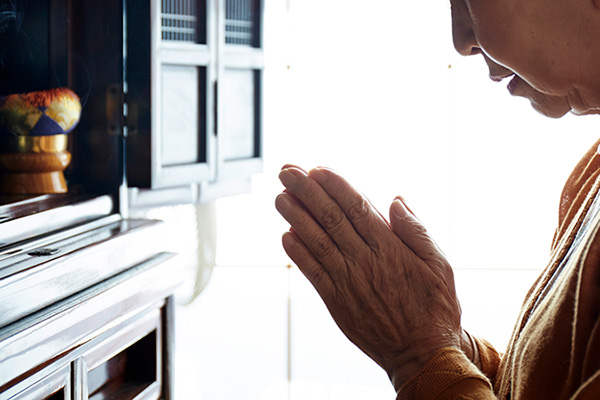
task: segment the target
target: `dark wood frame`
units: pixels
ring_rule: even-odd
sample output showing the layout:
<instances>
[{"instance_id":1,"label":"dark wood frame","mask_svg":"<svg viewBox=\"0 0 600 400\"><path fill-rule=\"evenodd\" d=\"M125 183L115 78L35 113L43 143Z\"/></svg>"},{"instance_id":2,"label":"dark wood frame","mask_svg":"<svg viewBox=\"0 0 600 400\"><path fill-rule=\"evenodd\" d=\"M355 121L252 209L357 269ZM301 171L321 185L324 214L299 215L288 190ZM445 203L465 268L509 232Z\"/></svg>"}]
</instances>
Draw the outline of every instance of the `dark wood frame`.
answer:
<instances>
[{"instance_id":1,"label":"dark wood frame","mask_svg":"<svg viewBox=\"0 0 600 400\"><path fill-rule=\"evenodd\" d=\"M214 150L215 146L214 134L215 130L213 107L214 97L211 89L215 81L215 59L214 11L212 2L198 2L205 7L207 16L206 31L206 44L188 43L171 43L161 40L161 23L159 5L159 0L128 0L127 10L130 20L136 20L138 24L129 23L127 27L127 38L128 48L135 49L135 53L130 51L127 61L128 90L127 97L129 114L128 121L129 129L127 160L129 182L131 186L143 188L159 188L179 186L213 179L215 172ZM203 143L199 162L180 165L163 165L161 155L161 142L164 138L161 133L161 70L163 65L175 65L205 68L204 82L200 82L199 96L204 96L204 108L197 111L205 122L199 131L199 141Z\"/></svg>"},{"instance_id":2,"label":"dark wood frame","mask_svg":"<svg viewBox=\"0 0 600 400\"><path fill-rule=\"evenodd\" d=\"M86 382L89 371L99 366L118 369L142 337L157 338L150 350L156 362L155 380L130 399L172 398L174 291L180 280L177 260L162 244L162 222L128 219L129 199L149 198L146 204L158 205L206 200L240 191L240 183L249 184L250 175L262 169L262 30L263 0L251 0L257 8L253 47L232 46L224 44L224 0L197 1L206 7L205 44L166 43L160 41L160 22L156 0L47 0L28 3L28 13L14 33L0 38L0 47L14 55L24 46L39 43L30 65L15 57L11 63L0 64L0 73L11 78L0 80L0 95L67 86L80 95L84 108L78 127L69 137L73 160L66 172L70 192L63 195L21 196L0 196L0 399L87 399L90 395ZM206 124L198 132L204 142L199 162L183 165L161 164L160 105L161 68L165 65L182 65L204 68L205 74L197 90L206 100L198 111ZM223 155L224 138L219 129L224 99L220 92L225 68L237 68L253 71L254 96L253 153L251 157L226 161ZM111 356L117 356L113 364L103 364ZM113 376L111 371L105 378L108 383Z\"/></svg>"}]
</instances>

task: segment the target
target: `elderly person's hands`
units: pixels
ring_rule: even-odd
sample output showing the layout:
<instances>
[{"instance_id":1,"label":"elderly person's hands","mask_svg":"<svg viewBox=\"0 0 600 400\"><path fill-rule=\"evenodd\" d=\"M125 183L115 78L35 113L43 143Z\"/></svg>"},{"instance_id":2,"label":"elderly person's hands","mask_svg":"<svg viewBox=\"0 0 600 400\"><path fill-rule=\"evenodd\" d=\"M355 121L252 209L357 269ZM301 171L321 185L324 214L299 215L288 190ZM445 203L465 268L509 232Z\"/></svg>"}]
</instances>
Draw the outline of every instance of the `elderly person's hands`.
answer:
<instances>
[{"instance_id":1,"label":"elderly person's hands","mask_svg":"<svg viewBox=\"0 0 600 400\"><path fill-rule=\"evenodd\" d=\"M456 297L452 270L447 261L420 223L399 199L394 200L390 209L390 225L370 202L341 177L329 169L317 168L307 173L297 167L285 165L279 176L286 189L276 200L276 208L291 225L291 230L283 235L283 245L287 253L318 291L337 324L349 339L387 371L396 389L422 368L437 349L449 346L461 347L461 338L464 334L460 326L460 307Z\"/></svg>"}]
</instances>

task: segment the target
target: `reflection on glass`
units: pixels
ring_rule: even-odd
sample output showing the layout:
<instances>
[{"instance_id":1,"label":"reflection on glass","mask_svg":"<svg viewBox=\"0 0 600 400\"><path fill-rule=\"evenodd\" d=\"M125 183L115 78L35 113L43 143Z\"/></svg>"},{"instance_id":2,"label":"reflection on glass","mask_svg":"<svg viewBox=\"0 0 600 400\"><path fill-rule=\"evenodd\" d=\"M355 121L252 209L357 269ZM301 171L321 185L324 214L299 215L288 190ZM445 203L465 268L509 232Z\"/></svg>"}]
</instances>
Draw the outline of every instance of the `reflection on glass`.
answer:
<instances>
[{"instance_id":1,"label":"reflection on glass","mask_svg":"<svg viewBox=\"0 0 600 400\"><path fill-rule=\"evenodd\" d=\"M198 140L198 72L196 67L180 66L171 66L165 65L162 70L162 103L161 107L162 124L161 146L162 154L162 165L172 165L194 163L198 161L198 151L199 147Z\"/></svg>"},{"instance_id":2,"label":"reflection on glass","mask_svg":"<svg viewBox=\"0 0 600 400\"><path fill-rule=\"evenodd\" d=\"M224 131L223 156L225 160L249 158L254 157L254 117L255 113L254 96L254 70L230 69L225 69L223 83L223 105L224 117L222 121Z\"/></svg>"}]
</instances>

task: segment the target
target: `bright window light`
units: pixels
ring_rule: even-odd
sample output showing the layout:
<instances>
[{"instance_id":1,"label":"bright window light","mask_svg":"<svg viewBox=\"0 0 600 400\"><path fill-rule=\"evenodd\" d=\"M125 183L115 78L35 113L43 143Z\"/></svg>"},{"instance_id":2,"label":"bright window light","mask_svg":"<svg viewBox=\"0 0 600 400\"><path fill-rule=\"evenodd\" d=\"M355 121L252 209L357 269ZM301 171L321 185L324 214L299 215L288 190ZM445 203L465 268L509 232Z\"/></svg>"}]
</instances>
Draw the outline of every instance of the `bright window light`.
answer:
<instances>
[{"instance_id":1,"label":"bright window light","mask_svg":"<svg viewBox=\"0 0 600 400\"><path fill-rule=\"evenodd\" d=\"M326 165L339 171L372 200L385 216L395 195L402 195L446 253L456 271L457 286L464 313L462 322L469 331L490 341L503 352L525 293L548 260L551 241L557 222L559 198L563 184L577 161L598 137L597 118L567 116L556 121L537 114L524 99L511 97L504 84L491 82L482 57L461 57L452 46L449 4L438 2L383 0L290 0L266 2L265 37L264 140L265 172L255 177L251 194L218 200L218 265L242 267L285 266L290 261L282 250L280 236L289 226L275 211L274 198L283 189L276 176L283 163L295 163L306 169ZM321 370L322 381L313 376L296 390L312 393L305 398L347 398L351 380L344 385ZM358 373L345 354L328 354L331 374L353 376ZM310 377L302 368L310 368L305 359L297 359L296 376ZM312 297L310 289L297 291ZM389 385L383 377L376 385ZM336 329L333 322L322 329ZM305 340L299 346L311 347Z\"/></svg>"}]
</instances>

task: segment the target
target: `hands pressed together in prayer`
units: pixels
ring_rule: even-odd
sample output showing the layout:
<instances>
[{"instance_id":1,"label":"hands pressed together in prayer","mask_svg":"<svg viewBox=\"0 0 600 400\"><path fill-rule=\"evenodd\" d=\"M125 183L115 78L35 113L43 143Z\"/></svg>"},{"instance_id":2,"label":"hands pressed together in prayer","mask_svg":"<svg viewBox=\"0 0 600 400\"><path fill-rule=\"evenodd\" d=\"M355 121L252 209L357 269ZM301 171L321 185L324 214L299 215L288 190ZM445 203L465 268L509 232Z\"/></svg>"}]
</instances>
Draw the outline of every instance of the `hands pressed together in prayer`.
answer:
<instances>
[{"instance_id":1,"label":"hands pressed together in prayer","mask_svg":"<svg viewBox=\"0 0 600 400\"><path fill-rule=\"evenodd\" d=\"M471 345L460 325L461 310L456 295L452 269L423 226L399 197L391 203L389 224L369 201L340 176L330 169L316 168L307 173L299 167L286 165L278 176L286 189L276 199L277 209L292 227L283 235L283 245L287 253L317 290L337 324L348 338L387 372L396 389L419 371L438 349L450 346L461 347L469 357Z\"/></svg>"}]
</instances>

